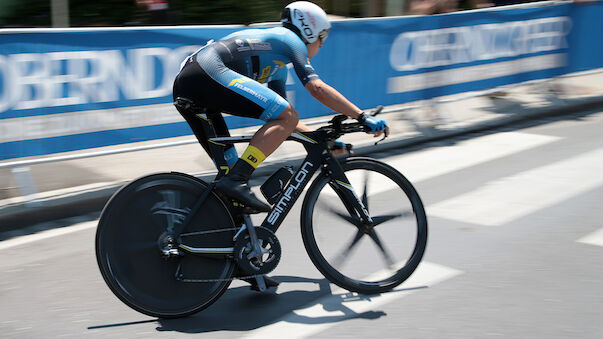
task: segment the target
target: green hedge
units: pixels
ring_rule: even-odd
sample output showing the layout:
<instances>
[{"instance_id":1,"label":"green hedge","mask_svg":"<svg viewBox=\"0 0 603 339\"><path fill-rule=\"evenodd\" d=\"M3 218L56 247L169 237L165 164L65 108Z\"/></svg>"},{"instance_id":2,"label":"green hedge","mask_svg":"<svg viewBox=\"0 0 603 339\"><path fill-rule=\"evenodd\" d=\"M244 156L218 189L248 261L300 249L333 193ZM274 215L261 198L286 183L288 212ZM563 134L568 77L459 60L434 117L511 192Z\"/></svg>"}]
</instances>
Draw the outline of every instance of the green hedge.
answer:
<instances>
[{"instance_id":1,"label":"green hedge","mask_svg":"<svg viewBox=\"0 0 603 339\"><path fill-rule=\"evenodd\" d=\"M169 0L169 9L165 16L153 17L157 12L147 12L145 7L137 6L135 0L69 0L70 18L70 25L75 27L82 26L119 26L157 24L247 24L257 22L278 21L283 7L291 1L285 0ZM51 27L50 0L0 0L0 27ZM319 5L326 6L329 1L316 1Z\"/></svg>"}]
</instances>

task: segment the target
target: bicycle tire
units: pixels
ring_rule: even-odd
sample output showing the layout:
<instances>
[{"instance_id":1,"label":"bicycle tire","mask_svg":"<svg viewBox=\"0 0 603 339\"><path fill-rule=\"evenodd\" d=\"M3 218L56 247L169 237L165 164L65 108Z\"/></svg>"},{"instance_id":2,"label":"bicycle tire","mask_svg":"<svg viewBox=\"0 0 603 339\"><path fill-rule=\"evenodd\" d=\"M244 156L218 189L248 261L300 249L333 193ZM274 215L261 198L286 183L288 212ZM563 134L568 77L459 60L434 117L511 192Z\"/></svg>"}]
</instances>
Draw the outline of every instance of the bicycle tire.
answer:
<instances>
[{"instance_id":1,"label":"bicycle tire","mask_svg":"<svg viewBox=\"0 0 603 339\"><path fill-rule=\"evenodd\" d=\"M369 175L377 175L379 180L386 180L389 184L385 191L374 196L383 195L387 206L391 206L391 201L401 198L400 202L405 202L412 211L411 223L416 223L416 230L405 230L415 235L414 242L411 238L406 246L410 253L408 258L390 265L399 267L390 272L385 278L375 277L376 281L369 281L369 275L362 277L352 277L347 273L342 273L342 269L334 267L332 256L329 252L339 245L332 241L321 240L326 244L322 248L317 237L324 238L323 234L316 234L322 227L316 219L329 218L329 213L315 213L315 208L319 199L325 204L332 204L335 200L341 202L346 210L341 194L337 192L338 186L325 170L320 174L311 185L304 199L301 212L301 230L303 242L309 256L316 268L331 282L349 291L365 294L375 294L389 291L409 278L418 266L424 254L427 241L427 220L423 205L417 192L410 182L395 168L371 158L354 157L345 159L341 164L348 178L357 171L367 171L364 183L364 191L362 197L363 203L369 204L368 181ZM363 237L361 226L351 227L356 233L352 242L348 243L343 252L338 254L334 257L339 260L345 259L352 254L353 246L357 246ZM340 240L345 226L340 229L335 229L336 225L335 221L327 220L324 234L332 233L336 240ZM372 260L365 260L370 256L361 256L360 260L354 261L354 269L362 264L370 270L376 262ZM383 238L376 237L382 245L375 245L381 252L380 257L387 258L388 251L383 243ZM330 209L339 218L343 218L349 221L354 220L350 215ZM385 217L378 217L373 214L375 207L367 208L372 218L386 221ZM397 224L388 226L388 230L406 229ZM394 190L399 187L403 192L403 197L399 197ZM376 226L373 229L376 234L380 226ZM334 194L339 199L335 199L327 193ZM392 219L385 222L390 224L396 219ZM321 199L320 195L326 195L326 199ZM399 214L404 217L403 212L394 212ZM326 192L326 187L333 192ZM385 187L380 187L381 192ZM370 248L369 244L364 248ZM368 237L373 238L372 234Z\"/></svg>"},{"instance_id":2,"label":"bicycle tire","mask_svg":"<svg viewBox=\"0 0 603 339\"><path fill-rule=\"evenodd\" d=\"M100 271L109 288L120 300L133 309L147 315L162 318L175 318L187 316L205 309L218 299L228 289L235 267L234 261L225 257L213 258L185 255L176 259L166 260L161 256L158 241L167 228L183 220L201 194L208 189L208 185L197 178L181 173L172 172L148 175L133 181L116 192L105 206L100 218L96 235L96 256ZM229 231L213 232L211 237L204 235L186 237L193 247L232 247L234 223L229 211L221 199L211 193L188 227L182 233L228 229ZM183 282L176 279L176 270L184 268L186 274L195 279L225 279L221 281L197 283Z\"/></svg>"}]
</instances>

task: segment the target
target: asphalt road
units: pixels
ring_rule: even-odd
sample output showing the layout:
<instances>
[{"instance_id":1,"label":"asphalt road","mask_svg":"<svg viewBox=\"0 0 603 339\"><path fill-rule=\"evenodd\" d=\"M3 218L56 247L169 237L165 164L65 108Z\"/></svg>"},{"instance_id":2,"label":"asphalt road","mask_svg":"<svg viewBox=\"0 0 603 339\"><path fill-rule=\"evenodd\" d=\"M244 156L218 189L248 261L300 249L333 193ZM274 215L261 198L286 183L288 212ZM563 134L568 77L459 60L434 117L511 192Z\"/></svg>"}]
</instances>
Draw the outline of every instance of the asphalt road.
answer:
<instances>
[{"instance_id":1,"label":"asphalt road","mask_svg":"<svg viewBox=\"0 0 603 339\"><path fill-rule=\"evenodd\" d=\"M95 214L55 222L62 227L0 242L0 336L8 338L110 337L170 337L199 336L217 338L246 337L276 338L291 337L473 338L496 337L525 338L600 338L603 331L603 271L600 266L603 259L603 112L590 113L539 121L423 146L414 150L394 151L374 155L405 173L415 184L426 206L430 228L427 252L421 265L412 277L393 292L371 297L356 296L338 290L327 282L313 266L305 253L299 232L299 203L277 233L284 252L280 265L272 275L282 282L275 294L258 294L239 282L234 282L221 299L205 311L184 319L157 320L131 310L112 295L100 276L94 254ZM374 196L390 194L386 187L375 191ZM387 205L387 198L379 203Z\"/></svg>"}]
</instances>

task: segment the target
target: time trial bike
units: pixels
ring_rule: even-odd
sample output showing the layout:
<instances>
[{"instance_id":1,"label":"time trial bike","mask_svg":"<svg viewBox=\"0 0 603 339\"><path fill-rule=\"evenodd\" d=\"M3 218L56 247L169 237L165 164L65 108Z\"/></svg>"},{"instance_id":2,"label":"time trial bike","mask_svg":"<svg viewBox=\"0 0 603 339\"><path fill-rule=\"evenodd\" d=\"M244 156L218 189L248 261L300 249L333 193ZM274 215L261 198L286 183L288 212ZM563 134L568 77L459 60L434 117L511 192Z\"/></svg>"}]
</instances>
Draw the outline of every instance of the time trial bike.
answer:
<instances>
[{"instance_id":1,"label":"time trial bike","mask_svg":"<svg viewBox=\"0 0 603 339\"><path fill-rule=\"evenodd\" d=\"M229 171L224 158L224 148L231 143L249 142L250 136L217 137L206 111L185 98L178 98L175 103L178 109L192 112L202 121L218 171L215 180L209 183L187 174L174 172L153 174L136 179L115 193L103 209L96 233L96 257L102 276L113 293L123 302L135 310L154 317L167 318L183 317L207 308L225 292L233 279L255 279L260 290L266 289L263 276L275 269L281 257L282 247L275 233L299 197L306 191L301 210L301 234L306 251L316 268L331 282L347 290L363 294L374 294L389 291L407 279L415 270L423 257L427 240L427 219L421 199L412 184L395 168L375 159L364 157L335 157L330 150L336 139L345 134L366 131L360 123L345 123L347 116L337 115L328 124L312 132L294 133L287 139L302 143L308 154L295 170L282 168L273 174L262 187L262 192L272 207L260 226L254 226L249 215L254 211L214 191L214 182Z\"/></svg>"}]
</instances>

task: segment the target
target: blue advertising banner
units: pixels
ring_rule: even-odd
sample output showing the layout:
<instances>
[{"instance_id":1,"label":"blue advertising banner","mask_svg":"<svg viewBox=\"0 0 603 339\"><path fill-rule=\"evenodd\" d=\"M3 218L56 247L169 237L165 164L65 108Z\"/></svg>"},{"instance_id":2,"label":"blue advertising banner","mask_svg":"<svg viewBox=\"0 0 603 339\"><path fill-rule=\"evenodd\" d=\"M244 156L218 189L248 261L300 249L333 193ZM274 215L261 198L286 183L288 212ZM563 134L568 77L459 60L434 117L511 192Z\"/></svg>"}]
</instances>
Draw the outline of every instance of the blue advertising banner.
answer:
<instances>
[{"instance_id":1,"label":"blue advertising banner","mask_svg":"<svg viewBox=\"0 0 603 339\"><path fill-rule=\"evenodd\" d=\"M239 26L115 29L99 29L0 31L0 160L42 155L112 145L187 135L192 133L171 104L172 82L183 59L211 39L217 39L243 27ZM362 108L402 103L493 87L595 68L603 67L603 45L599 36L603 29L603 2L588 4L566 4L514 9L460 12L442 15L335 21L328 41L312 62L320 77ZM288 98L303 118L328 114L330 110L311 98L290 70L287 85ZM262 123L252 119L226 117L231 129Z\"/></svg>"}]
</instances>

